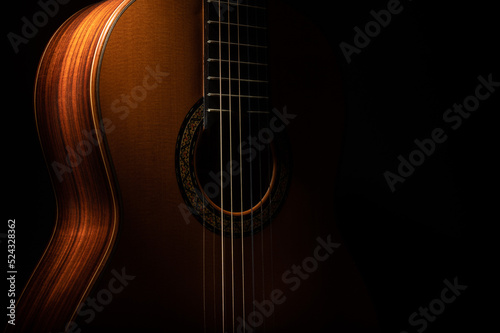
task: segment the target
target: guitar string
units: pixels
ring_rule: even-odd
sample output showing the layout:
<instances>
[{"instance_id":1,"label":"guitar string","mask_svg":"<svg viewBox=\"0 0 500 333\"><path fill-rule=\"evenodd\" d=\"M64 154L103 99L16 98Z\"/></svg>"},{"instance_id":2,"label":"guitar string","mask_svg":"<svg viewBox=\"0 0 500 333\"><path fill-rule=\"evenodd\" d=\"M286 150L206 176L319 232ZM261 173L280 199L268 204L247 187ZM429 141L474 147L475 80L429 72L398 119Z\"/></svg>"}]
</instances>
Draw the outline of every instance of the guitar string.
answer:
<instances>
[{"instance_id":1,"label":"guitar string","mask_svg":"<svg viewBox=\"0 0 500 333\"><path fill-rule=\"evenodd\" d=\"M205 231L206 227L205 218L205 201L203 197L201 197L202 201L202 221L203 225L202 240L202 281L203 287L202 285L203 295L203 332L205 333L207 332L206 317L206 264L205 266L206 258L206 243L205 238L206 236ZM206 2L205 1L203 7L205 11L207 9ZM206 105L204 105L204 112L206 109Z\"/></svg>"},{"instance_id":2,"label":"guitar string","mask_svg":"<svg viewBox=\"0 0 500 333\"><path fill-rule=\"evenodd\" d=\"M252 284L252 309L254 313L255 311L256 296L255 293L256 290L255 285L255 255L254 230L253 189L253 167L251 161L248 161L249 177L249 189L250 213L250 227L251 233L250 237L251 247L251 262ZM249 139L252 133L252 124L249 112L247 114L248 129ZM246 29L246 38L248 43L250 40L250 33L249 29ZM253 140L249 140L249 150L253 152ZM250 77L250 63L246 64L247 75ZM247 9L246 14L247 22L250 22L250 13ZM247 95L251 97L250 85L247 85ZM250 48L247 48L247 59L251 59L250 52ZM250 100L247 101L248 110L250 110Z\"/></svg>"},{"instance_id":3,"label":"guitar string","mask_svg":"<svg viewBox=\"0 0 500 333\"><path fill-rule=\"evenodd\" d=\"M238 100L239 136L239 155L240 189L240 210L243 211L243 174L242 165L243 167L241 150L242 142L242 116L241 85L241 75L240 52L240 11L239 0L236 4L237 28L237 45L238 81ZM245 301L245 273L244 250L244 216L245 215L241 214L240 228L241 246L241 266L242 274L241 272L242 295L242 320L243 318L242 331L245 332L246 330L246 324Z\"/></svg>"},{"instance_id":4,"label":"guitar string","mask_svg":"<svg viewBox=\"0 0 500 333\"><path fill-rule=\"evenodd\" d=\"M202 285L203 295L203 332L205 333L207 332L206 311L206 232L205 209L205 200L203 196L201 196L202 202L202 220L203 224L202 241L202 266L203 264L202 271L202 279L203 287ZM208 10L207 1L204 5L204 10ZM204 105L205 110L207 105Z\"/></svg>"},{"instance_id":5,"label":"guitar string","mask_svg":"<svg viewBox=\"0 0 500 333\"><path fill-rule=\"evenodd\" d=\"M234 219L233 206L232 161L232 114L232 98L231 85L232 79L230 62L228 62L229 78L229 108L230 126L229 130L230 134L230 179L231 187L230 191L231 197L231 258L232 280L232 294L233 332L234 330L234 248ZM220 113L221 163L221 210L223 212L223 196L222 192L223 176L222 141L223 135L222 124L222 75L221 70L222 66L221 61L221 19L219 15L219 67ZM237 11L238 47L238 69L239 112L239 118L240 148L241 146L241 137L242 133L241 128L241 80L239 80L241 76L240 49L239 18L239 3L236 2ZM263 228L263 221L261 221L260 229L261 233L261 263L262 283L265 284L265 274L264 265L265 261L264 236L262 232ZM254 236L252 231L252 277L253 299L255 302L255 259ZM223 328L225 324L224 315L225 317L225 282L224 275L226 271L222 268L222 291L223 299L222 306ZM252 165L250 162L250 195L251 207L253 207L253 188L254 184L253 179ZM245 306L244 299L244 294L245 290L244 285L244 244L242 240L242 260L243 310ZM240 169L241 209L243 206L243 174ZM231 60L230 49L230 24L228 24L228 51L229 56L228 60ZM262 159L259 157L259 177L263 178L262 167ZM224 236L223 213L221 211L221 233L222 237ZM252 209L251 214L251 222L252 230L254 227L254 212ZM250 119L250 114L248 114L249 122L249 132L252 133L252 125ZM244 222L243 214L241 217L241 232L243 232ZM262 196L262 183L259 181L259 192L261 198ZM268 151L268 160L272 165L271 151ZM242 155L240 150L240 168L242 165ZM223 237L221 243L221 248L225 248ZM230 10L228 10L228 23L230 22ZM263 217L263 207L260 207L260 213ZM249 39L250 33L247 29L247 39ZM261 117L259 114L257 118L261 124ZM222 260L224 261L224 250L222 250ZM261 73L257 72L257 75L260 79ZM249 146L252 150L252 139ZM221 6L219 1L219 14ZM247 50L248 56L251 50ZM249 94L250 96L250 87L248 87ZM261 106L260 100L257 105ZM245 309L242 314L245 316ZM222 267L224 266L224 262L222 262ZM243 323L247 322L244 319Z\"/></svg>"},{"instance_id":6,"label":"guitar string","mask_svg":"<svg viewBox=\"0 0 500 333\"><path fill-rule=\"evenodd\" d=\"M268 247L267 251L270 265L270 273L267 274L270 276L270 290L275 290L274 279L274 266L273 239L273 223L271 214L269 214L268 219L268 241L267 243ZM268 152L268 157L267 170L271 171L268 175L268 183L270 187L274 171L274 159L276 152L276 147L275 143L276 137L275 135L270 145L274 145L274 148L270 146ZM271 112L272 105L268 102L266 106L266 124L270 124ZM265 92L267 96L271 97L271 88L268 83L266 87ZM266 10L265 15L265 22L269 25L269 12L270 11ZM275 330L275 316L272 315L271 330ZM269 207L273 207L273 198L271 194L269 197ZM270 83L270 74L267 70L265 80ZM265 44L269 45L269 40L270 36L266 34ZM265 55L265 62L268 63L269 61L269 55L267 52ZM269 101L272 99L268 99Z\"/></svg>"},{"instance_id":7,"label":"guitar string","mask_svg":"<svg viewBox=\"0 0 500 333\"><path fill-rule=\"evenodd\" d=\"M272 273L273 269L272 256L272 239L270 239L270 245L266 240L266 236L264 232L264 225L266 221L270 223L271 216L265 217L265 206L260 204L259 211L261 217L259 229L260 233L260 261L261 273L262 293L260 296L265 299L266 282L266 273L269 275L266 268L266 260L271 255L271 284L273 284ZM267 192L267 188L263 182L265 175L263 171L264 157L267 155L267 170L272 170L272 162L271 149L267 149L267 154L264 153L259 150L258 157L258 166L259 182L258 186L259 194L259 198L263 198L263 193ZM257 116L258 125L261 127L264 122L269 123L270 114L266 112L263 116L260 112ZM258 110L264 111L269 111L269 106L265 100L257 100ZM267 63L267 57L263 57L263 54L256 52L256 62L261 63ZM256 71L258 79L268 82L267 72L263 73L260 71ZM266 95L269 93L268 89L261 91L262 86L258 86L258 95ZM254 35L257 45L259 41L266 42L265 40L260 40L256 30ZM272 175L272 172L267 174L267 180L270 185ZM267 12L265 12L261 14L267 21ZM265 322L263 326L264 332L268 328ZM271 230L268 236L268 239L272 237Z\"/></svg>"},{"instance_id":8,"label":"guitar string","mask_svg":"<svg viewBox=\"0 0 500 333\"><path fill-rule=\"evenodd\" d=\"M205 209L205 199L202 195L201 200L202 198L202 215L203 227L202 240L203 258L202 262L203 268L202 267L203 275L202 279L203 281L203 325L204 333L208 332L207 331L206 304L206 232Z\"/></svg>"},{"instance_id":9,"label":"guitar string","mask_svg":"<svg viewBox=\"0 0 500 333\"><path fill-rule=\"evenodd\" d=\"M224 249L224 203L223 186L224 182L223 175L223 137L222 94L222 75L221 16L219 15L219 92L220 140L220 158L221 176L220 180L221 190L221 245L222 261L221 265L222 269L222 308L223 332L225 325L225 271L224 258L225 254ZM234 213L233 208L232 161L232 100L231 83L232 79L230 62L228 62L229 80L229 101L230 163L230 173L231 215L231 259L232 281L232 296L233 332L234 330L234 236ZM253 299L255 302L255 259L254 236L252 231L251 239L252 241L252 279ZM262 283L265 284L264 258L264 242L262 230L263 228L263 221L261 221L260 229L261 233L261 263ZM241 76L239 28L239 4L236 2L238 17L237 16L238 40L238 79ZM250 160L249 164L250 170L250 195L251 207L253 207L253 188L254 184L253 179L252 165ZM240 148L241 146L241 80L238 80L239 100L239 107ZM243 307L245 307L244 298L244 244L242 240L242 261ZM243 175L240 170L241 207L243 207ZM230 24L228 24L228 50L229 60L231 60L230 51ZM251 213L251 226L253 230L255 225L254 218L255 213L252 208ZM262 169L262 159L259 157L259 177L263 178ZM250 114L248 114L249 132L252 133L252 125L250 119ZM259 181L259 192L261 198L262 196L262 185ZM241 232L243 232L243 214L241 217ZM242 155L240 150L240 169L242 165ZM256 119L261 123L261 117L259 114ZM247 40L250 36L250 32L247 29ZM263 207L260 207L261 216L263 216ZM219 1L219 13L221 13L221 5ZM229 9L228 11L228 23L230 19ZM250 149L252 149L252 140L250 140ZM260 79L261 73L256 73ZM246 51L249 57L250 50ZM250 96L250 87L247 88ZM257 105L261 106L260 100ZM245 316L245 309L242 314ZM249 64L247 70L250 71Z\"/></svg>"},{"instance_id":10,"label":"guitar string","mask_svg":"<svg viewBox=\"0 0 500 333\"><path fill-rule=\"evenodd\" d=\"M213 295L212 294L213 300L213 312L214 332L218 324L217 323L217 289L216 280L217 282L216 257L217 259L216 252L216 234L214 231L212 234L212 281L213 287L212 291Z\"/></svg>"},{"instance_id":11,"label":"guitar string","mask_svg":"<svg viewBox=\"0 0 500 333\"><path fill-rule=\"evenodd\" d=\"M217 315L216 311L217 307L217 292L216 283L217 279L216 272L216 232L211 232L211 252L212 261L211 259L212 269L212 295L213 303L212 310L213 308L212 321L214 329L216 328L217 324ZM203 202L203 206L204 240L205 241L205 236L208 231L206 230L205 209L206 205L210 205L203 196L202 198ZM204 279L204 298L206 291L206 272L205 274L206 266L206 258L204 257L203 265L204 265L203 269L205 278ZM206 4L204 8L205 12L204 16L205 15L208 19L210 11L210 4L207 0ZM206 301L204 301L204 315L206 318ZM206 246L206 242L204 242L203 250L205 255ZM205 332L208 328L205 323ZM207 104L205 104L205 111L207 108Z\"/></svg>"},{"instance_id":12,"label":"guitar string","mask_svg":"<svg viewBox=\"0 0 500 333\"><path fill-rule=\"evenodd\" d=\"M260 259L262 288L260 297L265 300L265 288L266 284L265 277L265 254L264 243L265 245L263 227L265 221L264 216L264 205L260 205L259 209L260 217L260 227L259 225L260 233ZM264 153L259 150L258 157L258 168L259 180L258 184L259 194L259 199L263 198L263 177L264 179L263 170L263 161ZM257 113L257 119L258 129L263 123L263 117L261 113ZM257 100L258 110L261 111L265 105L264 101L260 99ZM263 63L260 53L256 51L256 61L259 63ZM262 72L259 70L257 74L259 80L263 80L266 78L262 77ZM257 30L255 30L254 37L258 45L258 37ZM266 323L263 323L264 333L266 330ZM257 95L261 95L260 88ZM256 26L258 21L256 17Z\"/></svg>"},{"instance_id":13,"label":"guitar string","mask_svg":"<svg viewBox=\"0 0 500 333\"><path fill-rule=\"evenodd\" d=\"M275 290L274 267L273 228L274 224L272 220L273 216L271 214L271 210L270 213L268 219L269 219L268 224L268 251L267 249L270 265L270 273L267 274L270 276L270 285L269 290ZM268 175L268 181L270 187L274 171L274 162L273 158L277 158L276 153L276 147L275 143L278 136L274 136L273 141L271 144L274 145L274 154L271 146L268 152L268 170L272 171ZM272 107L271 103L268 102L266 110L267 111L266 124L270 124L271 113L270 112ZM276 316L272 316L271 329L273 332L276 328L275 323ZM269 10L266 10L265 15L265 21L269 26ZM271 88L269 84L266 87L266 94L271 98ZM267 32L265 41L266 45L270 45L269 40L270 39L269 32ZM269 207L273 207L273 198L271 194L269 197ZM267 82L270 82L270 75L269 70L266 73L266 78ZM266 53L266 63L269 63L269 53ZM265 7L269 9L268 5ZM272 101L269 98L268 101Z\"/></svg>"},{"instance_id":14,"label":"guitar string","mask_svg":"<svg viewBox=\"0 0 500 333\"><path fill-rule=\"evenodd\" d=\"M203 323L204 329L204 333L206 333L208 329L207 324L207 275L207 260L206 256L207 248L207 241L206 237L207 233L205 211L207 203L205 197L201 196L202 201L202 205L203 237L203 276L203 306L204 318ZM213 321L214 327L216 324L216 318L215 311L216 307L215 280L216 282L215 275L215 234L211 232L212 236L212 270L213 274L212 278L213 284L213 306L214 312L213 317ZM208 1L204 5L204 14L208 19L210 7ZM204 105L206 112L207 104Z\"/></svg>"},{"instance_id":15,"label":"guitar string","mask_svg":"<svg viewBox=\"0 0 500 333\"><path fill-rule=\"evenodd\" d=\"M219 146L220 162L220 196L221 214L220 218L221 238L220 236L221 244L221 286L222 298L221 302L222 316L222 332L225 333L225 293L224 260L224 206L223 199L224 197L222 183L223 185L223 128L222 105L222 62L221 58L222 50L222 41L221 16L222 10L221 3L219 0L218 7L219 18L218 19L219 57L219 128L220 142Z\"/></svg>"},{"instance_id":16,"label":"guitar string","mask_svg":"<svg viewBox=\"0 0 500 333\"><path fill-rule=\"evenodd\" d=\"M232 86L231 59L231 31L230 27L231 11L229 7L229 1L228 3L227 13L228 53L228 99L229 121L229 163L230 167L229 174L230 196L230 219L231 253L231 289L232 323L232 329L235 333L235 290L234 286L235 282L234 267L234 222L233 199L233 164L232 143L233 139L232 130Z\"/></svg>"}]
</instances>

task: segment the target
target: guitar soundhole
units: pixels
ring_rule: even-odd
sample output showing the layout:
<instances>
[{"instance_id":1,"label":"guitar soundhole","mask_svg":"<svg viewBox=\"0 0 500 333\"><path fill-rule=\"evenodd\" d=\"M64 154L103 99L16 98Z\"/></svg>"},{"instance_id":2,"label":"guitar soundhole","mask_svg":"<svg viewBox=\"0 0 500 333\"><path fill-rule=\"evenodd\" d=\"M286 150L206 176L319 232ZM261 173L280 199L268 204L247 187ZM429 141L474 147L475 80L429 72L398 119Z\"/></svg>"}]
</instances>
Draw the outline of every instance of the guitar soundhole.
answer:
<instances>
[{"instance_id":1,"label":"guitar soundhole","mask_svg":"<svg viewBox=\"0 0 500 333\"><path fill-rule=\"evenodd\" d=\"M260 118L256 121L260 124L247 123L242 128L241 142L238 130L229 131L229 119L224 117L221 132L220 123L204 129L203 122L204 106L201 99L188 113L181 127L176 144L176 174L179 187L189 212L206 228L216 233L241 237L253 234L262 230L274 220L285 200L290 178L290 159L288 147L284 136L275 136L272 141L261 132L254 130L265 125ZM240 128L239 124L233 124L234 128ZM221 151L222 153L222 170L221 167Z\"/></svg>"},{"instance_id":2,"label":"guitar soundhole","mask_svg":"<svg viewBox=\"0 0 500 333\"><path fill-rule=\"evenodd\" d=\"M219 124L208 129L202 131L197 143L195 155L195 167L198 184L207 200L212 204L228 213L238 214L249 214L260 208L269 195L273 182L273 173L275 156L271 145L259 141L258 137L250 135L250 129L245 129L240 141L239 133L230 133L226 130L229 122L226 115L221 134Z\"/></svg>"}]
</instances>

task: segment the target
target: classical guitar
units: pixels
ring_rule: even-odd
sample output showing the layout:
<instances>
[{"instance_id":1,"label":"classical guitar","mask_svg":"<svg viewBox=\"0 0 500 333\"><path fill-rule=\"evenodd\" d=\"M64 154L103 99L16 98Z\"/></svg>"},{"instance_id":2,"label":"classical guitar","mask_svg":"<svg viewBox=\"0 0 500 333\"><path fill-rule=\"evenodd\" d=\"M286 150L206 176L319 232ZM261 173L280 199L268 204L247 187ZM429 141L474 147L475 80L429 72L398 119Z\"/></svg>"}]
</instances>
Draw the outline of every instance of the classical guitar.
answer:
<instances>
[{"instance_id":1,"label":"classical guitar","mask_svg":"<svg viewBox=\"0 0 500 333\"><path fill-rule=\"evenodd\" d=\"M9 325L7 331L29 332L378 332L377 320L366 287L336 227L333 206L335 177L343 124L342 94L332 49L313 25L281 1L249 0L110 0L82 9L63 24L48 43L38 69L35 91L35 112L39 136L51 176L57 203L57 216L53 236L16 305L16 326Z\"/></svg>"}]
</instances>

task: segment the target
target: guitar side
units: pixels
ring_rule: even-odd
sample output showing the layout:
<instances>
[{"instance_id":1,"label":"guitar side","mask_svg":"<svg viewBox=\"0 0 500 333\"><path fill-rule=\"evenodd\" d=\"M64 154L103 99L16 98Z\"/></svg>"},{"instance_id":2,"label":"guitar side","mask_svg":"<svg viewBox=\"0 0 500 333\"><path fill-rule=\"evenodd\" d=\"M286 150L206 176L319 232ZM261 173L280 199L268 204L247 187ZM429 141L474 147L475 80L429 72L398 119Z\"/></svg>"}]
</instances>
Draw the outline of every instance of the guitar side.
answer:
<instances>
[{"instance_id":1,"label":"guitar side","mask_svg":"<svg viewBox=\"0 0 500 333\"><path fill-rule=\"evenodd\" d=\"M118 196L104 142L104 133L110 126L100 118L96 93L96 75L102 50L108 33L117 19L132 1L113 0L84 8L65 22L53 36L45 50L38 69L35 90L35 114L39 138L50 173L57 206L57 217L53 233L44 253L16 304L17 321L15 326L8 325L7 332L62 332L72 328L67 325L97 279L111 253L118 229L119 209Z\"/></svg>"}]
</instances>

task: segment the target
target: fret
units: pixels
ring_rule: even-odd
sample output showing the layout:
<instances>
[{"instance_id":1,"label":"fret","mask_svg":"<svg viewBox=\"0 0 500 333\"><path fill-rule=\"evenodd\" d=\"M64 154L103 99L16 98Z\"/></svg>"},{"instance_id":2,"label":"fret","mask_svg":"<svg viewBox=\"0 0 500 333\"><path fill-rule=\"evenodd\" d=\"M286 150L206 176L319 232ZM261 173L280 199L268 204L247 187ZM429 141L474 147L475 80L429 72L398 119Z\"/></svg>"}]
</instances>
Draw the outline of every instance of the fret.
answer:
<instances>
[{"instance_id":1,"label":"fret","mask_svg":"<svg viewBox=\"0 0 500 333\"><path fill-rule=\"evenodd\" d=\"M216 21L209 20L207 23L210 24L224 25L228 25L238 27L250 28L259 29L267 29L267 27L254 25L240 24L236 23L232 23Z\"/></svg>"},{"instance_id":2,"label":"fret","mask_svg":"<svg viewBox=\"0 0 500 333\"><path fill-rule=\"evenodd\" d=\"M233 94L229 94L221 93L223 94L217 93L208 93L207 96L212 97L210 96L215 96L232 97L236 97L249 98L264 99L268 99L268 96L259 96L247 95Z\"/></svg>"},{"instance_id":3,"label":"fret","mask_svg":"<svg viewBox=\"0 0 500 333\"><path fill-rule=\"evenodd\" d=\"M235 6L246 7L254 8L262 10L267 10L267 8L266 7L253 5L248 4L244 4L242 0L229 2L225 1L207 0L208 3L216 4L218 7L219 1L221 5L231 6Z\"/></svg>"},{"instance_id":4,"label":"fret","mask_svg":"<svg viewBox=\"0 0 500 333\"><path fill-rule=\"evenodd\" d=\"M252 95L253 96L268 96L268 88L269 86L267 82L245 81L239 80L235 78L231 80L207 80L205 87L207 88L207 95L214 96L213 94L217 93L230 94L235 96L242 95L243 97Z\"/></svg>"},{"instance_id":5,"label":"fret","mask_svg":"<svg viewBox=\"0 0 500 333\"><path fill-rule=\"evenodd\" d=\"M206 55L208 59L216 59L229 60L235 61L239 60L241 64L248 62L252 63L254 62L263 63L267 63L267 49L263 47L258 48L254 47L240 46L236 44L231 43L209 43L206 47Z\"/></svg>"},{"instance_id":6,"label":"fret","mask_svg":"<svg viewBox=\"0 0 500 333\"><path fill-rule=\"evenodd\" d=\"M238 113L240 112L245 113L249 110L269 110L269 98L266 96L236 95L232 95L224 94L222 96L217 93L210 93L205 96L205 109L215 109L232 110L232 112Z\"/></svg>"},{"instance_id":7,"label":"fret","mask_svg":"<svg viewBox=\"0 0 500 333\"><path fill-rule=\"evenodd\" d=\"M213 112L211 113L220 112L230 112L230 110L226 109L219 109L213 108L209 108L208 107L207 112ZM269 114L269 111L268 111L250 110L248 111L246 111L246 113L255 114Z\"/></svg>"},{"instance_id":8,"label":"fret","mask_svg":"<svg viewBox=\"0 0 500 333\"><path fill-rule=\"evenodd\" d=\"M208 16L208 20L218 22L218 21L225 22L229 22L244 25L267 26L267 16L266 12L261 10L257 8L245 6L232 6L230 7L224 6L220 8L214 4L212 6L208 6L207 14Z\"/></svg>"},{"instance_id":9,"label":"fret","mask_svg":"<svg viewBox=\"0 0 500 333\"><path fill-rule=\"evenodd\" d=\"M210 80L232 80L246 82L266 83L268 83L268 81L266 80L254 80L237 78L233 78L223 77L221 78L212 76L208 76L207 79Z\"/></svg>"},{"instance_id":10,"label":"fret","mask_svg":"<svg viewBox=\"0 0 500 333\"><path fill-rule=\"evenodd\" d=\"M254 110L245 111L248 113L253 114L269 114L269 111L260 111Z\"/></svg>"},{"instance_id":11,"label":"fret","mask_svg":"<svg viewBox=\"0 0 500 333\"><path fill-rule=\"evenodd\" d=\"M250 28L245 26L229 25L222 25L219 33L219 24L211 24L206 28L207 32L206 40L210 40L235 43L255 45L260 45L264 46L267 45L267 29L262 29Z\"/></svg>"},{"instance_id":12,"label":"fret","mask_svg":"<svg viewBox=\"0 0 500 333\"><path fill-rule=\"evenodd\" d=\"M220 43L225 44L233 45L243 47L248 47L263 48L267 48L267 46L263 45L255 45L240 43L235 42L221 41ZM208 40L207 43L212 44L219 44L219 42L218 40Z\"/></svg>"},{"instance_id":13,"label":"fret","mask_svg":"<svg viewBox=\"0 0 500 333\"><path fill-rule=\"evenodd\" d=\"M219 109L213 108L209 108L208 107L207 112L230 112L230 110L228 109Z\"/></svg>"},{"instance_id":14,"label":"fret","mask_svg":"<svg viewBox=\"0 0 500 333\"><path fill-rule=\"evenodd\" d=\"M268 83L256 82L251 82L236 80L206 80L206 92L205 99L207 108L216 108L220 107L221 99L223 108L228 108L231 106L229 101L231 99L233 108L236 106L241 107L243 111L246 110L258 108L265 108L268 100Z\"/></svg>"},{"instance_id":15,"label":"fret","mask_svg":"<svg viewBox=\"0 0 500 333\"><path fill-rule=\"evenodd\" d=\"M226 62L243 64L250 65L262 66L266 66L268 65L267 63L251 62L247 62L234 60L220 59L212 58L207 59L208 62Z\"/></svg>"},{"instance_id":16,"label":"fret","mask_svg":"<svg viewBox=\"0 0 500 333\"><path fill-rule=\"evenodd\" d=\"M264 66L245 64L238 63L237 61L231 62L207 61L205 71L205 78L209 77L225 77L238 78L246 80L268 80L268 66ZM221 71L222 73L219 72L219 66Z\"/></svg>"}]
</instances>

